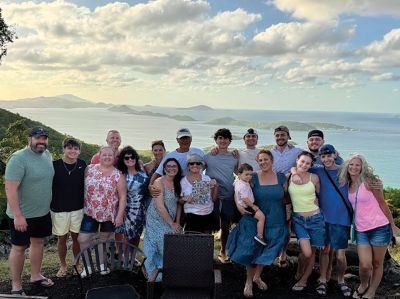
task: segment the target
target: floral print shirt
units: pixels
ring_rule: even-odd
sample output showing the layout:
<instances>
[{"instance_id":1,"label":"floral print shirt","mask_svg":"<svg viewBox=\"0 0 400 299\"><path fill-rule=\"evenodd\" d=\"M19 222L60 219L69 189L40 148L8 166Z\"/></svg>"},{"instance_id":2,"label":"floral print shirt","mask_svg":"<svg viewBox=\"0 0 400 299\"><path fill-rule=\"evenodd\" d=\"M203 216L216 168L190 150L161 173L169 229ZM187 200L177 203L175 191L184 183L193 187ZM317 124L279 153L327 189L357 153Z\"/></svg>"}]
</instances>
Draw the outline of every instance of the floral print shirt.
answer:
<instances>
[{"instance_id":1,"label":"floral print shirt","mask_svg":"<svg viewBox=\"0 0 400 299\"><path fill-rule=\"evenodd\" d=\"M88 165L85 177L85 186L84 213L99 222L114 221L117 214L118 208L119 196L118 198L117 184L122 174L115 167L112 171L110 175L104 176L100 169L100 165Z\"/></svg>"}]
</instances>

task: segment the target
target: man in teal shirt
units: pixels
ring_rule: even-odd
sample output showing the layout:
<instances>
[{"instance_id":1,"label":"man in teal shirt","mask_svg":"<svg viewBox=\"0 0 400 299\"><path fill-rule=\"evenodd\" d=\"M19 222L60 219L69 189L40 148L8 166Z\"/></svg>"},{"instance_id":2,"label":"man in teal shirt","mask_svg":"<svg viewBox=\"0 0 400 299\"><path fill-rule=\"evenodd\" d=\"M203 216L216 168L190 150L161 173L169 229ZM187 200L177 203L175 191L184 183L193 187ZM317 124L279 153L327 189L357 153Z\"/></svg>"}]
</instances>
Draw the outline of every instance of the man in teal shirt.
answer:
<instances>
[{"instance_id":1,"label":"man in teal shirt","mask_svg":"<svg viewBox=\"0 0 400 299\"><path fill-rule=\"evenodd\" d=\"M30 247L29 251L31 267L31 283L43 287L51 287L54 283L49 279L44 277L41 273L41 266L43 254L44 238L51 235L51 230L52 226L50 212L50 205L52 197L52 183L54 172L51 154L47 149L48 143L48 132L39 127L35 127L30 132L28 139L28 146L12 154L6 166L5 179L5 185L7 200L7 215L9 220L11 240L12 245L9 258L12 282L12 294L20 295L24 295L21 277L25 258L24 253L26 248Z\"/></svg>"}]
</instances>

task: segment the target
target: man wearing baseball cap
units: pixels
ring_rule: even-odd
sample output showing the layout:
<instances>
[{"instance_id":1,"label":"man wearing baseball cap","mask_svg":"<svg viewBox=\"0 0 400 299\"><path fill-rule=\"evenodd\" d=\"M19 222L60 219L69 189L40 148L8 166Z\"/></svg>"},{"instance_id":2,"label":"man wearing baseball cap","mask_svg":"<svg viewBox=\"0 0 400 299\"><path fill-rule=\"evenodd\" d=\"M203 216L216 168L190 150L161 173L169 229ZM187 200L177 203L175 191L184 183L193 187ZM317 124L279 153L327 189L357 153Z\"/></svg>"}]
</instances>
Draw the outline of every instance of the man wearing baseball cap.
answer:
<instances>
[{"instance_id":1,"label":"man wearing baseball cap","mask_svg":"<svg viewBox=\"0 0 400 299\"><path fill-rule=\"evenodd\" d=\"M176 140L179 146L178 148L173 151L168 153L163 159L155 172L152 176L150 180L150 185L149 187L151 192L151 187L154 180L163 175L163 164L166 159L171 158L175 158L179 163L182 169L183 175L184 177L187 173L187 156L193 154L197 154L202 157L206 154L200 149L195 147L191 147L192 138L192 134L188 128L179 128L176 134Z\"/></svg>"},{"instance_id":2,"label":"man wearing baseball cap","mask_svg":"<svg viewBox=\"0 0 400 299\"><path fill-rule=\"evenodd\" d=\"M314 168L319 167L323 167L323 163L319 157L319 152L320 148L324 145L324 134L321 130L315 129L308 132L307 143L308 148L311 153L313 153L316 160L313 165ZM339 156L337 152L336 153L335 163L339 165L343 164L343 159Z\"/></svg>"},{"instance_id":3,"label":"man wearing baseball cap","mask_svg":"<svg viewBox=\"0 0 400 299\"><path fill-rule=\"evenodd\" d=\"M246 148L242 149L239 150L239 165L246 163L252 166L253 170L254 171L255 171L259 170L259 166L256 160L256 157L260 150L256 148L256 146L258 142L258 133L255 129L251 128L248 128L243 136L243 140L245 144Z\"/></svg>"},{"instance_id":4,"label":"man wearing baseball cap","mask_svg":"<svg viewBox=\"0 0 400 299\"><path fill-rule=\"evenodd\" d=\"M52 183L54 172L51 154L47 149L48 143L48 133L43 127L36 127L31 129L28 139L28 146L12 154L7 164L5 174L5 185L7 200L7 213L10 229L11 241L12 245L9 258L11 274L12 288L11 294L21 295L25 294L22 288L22 274L25 257L25 248L30 247L29 254L31 269L31 275L30 279L31 283L41 287L51 287L54 283L49 279L45 277L41 274L41 267L43 252L44 238L51 235L52 229L52 225L50 213L50 205L52 197Z\"/></svg>"}]
</instances>

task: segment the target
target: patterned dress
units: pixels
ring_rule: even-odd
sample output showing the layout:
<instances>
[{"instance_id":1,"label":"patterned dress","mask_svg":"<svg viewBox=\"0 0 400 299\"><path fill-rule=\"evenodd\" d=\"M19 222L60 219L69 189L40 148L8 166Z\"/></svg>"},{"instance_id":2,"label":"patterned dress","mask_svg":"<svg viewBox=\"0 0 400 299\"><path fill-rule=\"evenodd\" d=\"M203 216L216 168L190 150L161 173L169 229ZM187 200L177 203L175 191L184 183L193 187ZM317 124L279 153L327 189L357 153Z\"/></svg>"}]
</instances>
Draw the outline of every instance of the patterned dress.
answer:
<instances>
[{"instance_id":1,"label":"patterned dress","mask_svg":"<svg viewBox=\"0 0 400 299\"><path fill-rule=\"evenodd\" d=\"M146 214L146 226L143 245L143 251L147 258L144 263L147 274L150 275L156 269L162 268L163 260L164 234L173 232L172 228L165 221L158 211L154 199L151 201ZM172 191L164 187L164 204L171 218L175 220L176 216L178 199ZM157 280L158 281L162 278L159 276Z\"/></svg>"},{"instance_id":2,"label":"patterned dress","mask_svg":"<svg viewBox=\"0 0 400 299\"><path fill-rule=\"evenodd\" d=\"M148 184L148 178L146 174L142 171L135 174L126 173L127 193L126 216L122 225L116 228L116 232L123 234L126 238L131 239L141 235L143 227L145 220L145 196Z\"/></svg>"}]
</instances>

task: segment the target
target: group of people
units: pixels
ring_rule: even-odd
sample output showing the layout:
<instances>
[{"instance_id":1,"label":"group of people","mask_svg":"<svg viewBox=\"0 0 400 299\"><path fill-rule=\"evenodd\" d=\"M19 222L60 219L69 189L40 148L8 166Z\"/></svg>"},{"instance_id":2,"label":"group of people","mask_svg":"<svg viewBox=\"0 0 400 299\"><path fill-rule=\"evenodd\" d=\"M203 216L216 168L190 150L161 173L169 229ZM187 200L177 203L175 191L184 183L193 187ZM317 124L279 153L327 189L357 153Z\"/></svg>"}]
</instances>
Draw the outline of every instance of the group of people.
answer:
<instances>
[{"instance_id":1,"label":"group of people","mask_svg":"<svg viewBox=\"0 0 400 299\"><path fill-rule=\"evenodd\" d=\"M220 230L221 248L217 258L223 263L231 261L244 265L247 273L243 295L253 297L253 282L262 291L268 290L267 284L261 277L264 266L272 264L277 259L282 267L287 265L286 249L289 241L289 232L293 228L301 249L293 291L301 291L306 287L313 268L316 250L320 251L320 275L316 291L321 295L326 295L333 264L333 256L337 259L338 286L345 296L351 295L351 289L344 280L346 265L345 251L348 245L351 223L354 227L360 263L360 284L352 296L358 298L373 298L382 276L384 256L392 235L398 235L400 231L395 225L389 209L383 197L382 184L362 155L354 155L343 161L333 146L324 142L324 133L319 130L309 131L306 151L291 145L289 129L282 125L274 130L276 145L270 150L257 150L258 134L252 127L245 131L243 137L245 148L231 150L232 133L226 128L218 129L214 135L215 146L208 153L191 146L193 136L188 128L181 128L176 133L177 148L167 154L162 140L152 142L153 159L144 165L134 147L126 146L121 149L121 134L115 130L108 131L105 145L92 158L89 165L79 158L81 146L78 140L71 138L63 140L63 158L53 161L48 149L48 131L37 126L30 131L27 147L12 154L6 166L5 184L8 203L7 208L12 246L9 258L12 282L12 294L24 295L21 278L25 248L30 247L31 283L44 287L52 287L53 281L41 274L44 238L52 234L58 236L58 252L61 266L55 276L62 277L67 274L66 254L68 234L72 237L72 251L75 256L90 244L95 234L99 233L99 240L108 240L113 233L116 240L123 240L137 246L144 229L143 250L147 258L143 267L149 276L162 265L163 237L165 233L179 233L183 230L211 233ZM102 275L108 273L107 265L100 265ZM90 275L83 269L81 277ZM236 219L238 224L231 229Z\"/></svg>"}]
</instances>

